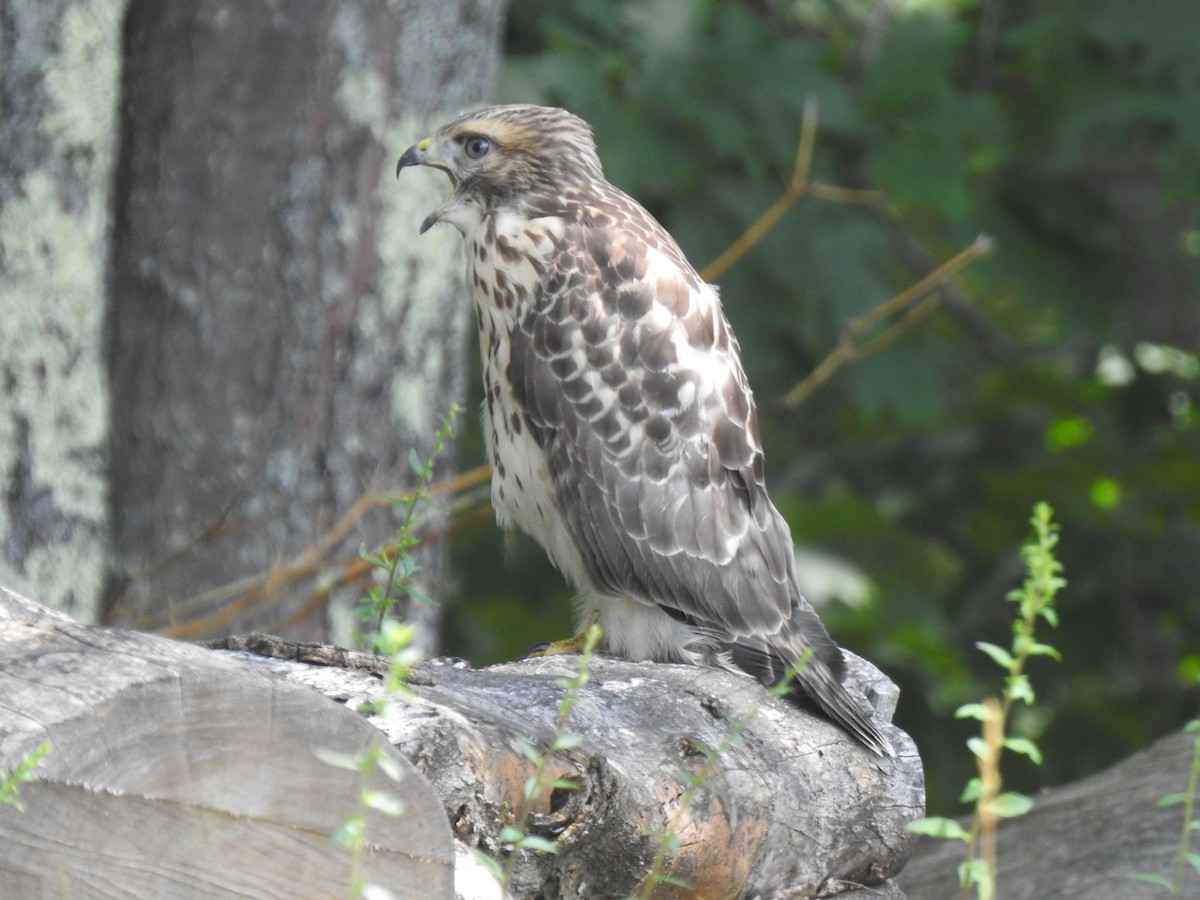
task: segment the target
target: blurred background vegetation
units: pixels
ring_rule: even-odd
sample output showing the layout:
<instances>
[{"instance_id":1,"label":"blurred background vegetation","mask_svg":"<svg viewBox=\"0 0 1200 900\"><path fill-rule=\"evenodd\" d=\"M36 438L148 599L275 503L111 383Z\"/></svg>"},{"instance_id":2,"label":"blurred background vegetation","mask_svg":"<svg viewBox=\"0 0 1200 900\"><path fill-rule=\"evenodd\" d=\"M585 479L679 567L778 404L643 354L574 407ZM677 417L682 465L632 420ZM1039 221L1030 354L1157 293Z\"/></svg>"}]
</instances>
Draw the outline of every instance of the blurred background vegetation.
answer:
<instances>
[{"instance_id":1,"label":"blurred background vegetation","mask_svg":"<svg viewBox=\"0 0 1200 900\"><path fill-rule=\"evenodd\" d=\"M1022 578L1017 551L1036 500L1055 508L1069 587L1060 598L1061 628L1044 638L1063 652L1062 664L1034 660L1038 706L1022 713L1017 729L1040 740L1045 764L1014 760L1007 775L1014 790L1064 782L1125 756L1195 715L1200 648L1200 59L1194 47L1200 12L1189 0L743 0L513 0L498 100L563 104L592 122L608 176L662 219L698 267L714 259L778 196L792 171L806 97L820 103L813 179L880 192L886 202L864 206L802 198L760 245L718 280L757 398L766 441L769 486L801 549L842 561L870 587L856 604L832 602L822 612L837 640L880 665L903 689L897 722L915 737L926 763L931 812L958 813L957 794L974 769L963 742L976 724L953 719L955 706L997 691L999 672L973 645L979 639L1006 645L1013 609L1003 598ZM445 650L483 664L521 654L530 643L570 633L569 592L538 548L485 522L458 535ZM778 401L833 349L844 324L916 281L982 234L995 238L996 250L962 274L934 312L877 355L846 368L794 409ZM476 433L463 441L462 467L483 459Z\"/></svg>"}]
</instances>

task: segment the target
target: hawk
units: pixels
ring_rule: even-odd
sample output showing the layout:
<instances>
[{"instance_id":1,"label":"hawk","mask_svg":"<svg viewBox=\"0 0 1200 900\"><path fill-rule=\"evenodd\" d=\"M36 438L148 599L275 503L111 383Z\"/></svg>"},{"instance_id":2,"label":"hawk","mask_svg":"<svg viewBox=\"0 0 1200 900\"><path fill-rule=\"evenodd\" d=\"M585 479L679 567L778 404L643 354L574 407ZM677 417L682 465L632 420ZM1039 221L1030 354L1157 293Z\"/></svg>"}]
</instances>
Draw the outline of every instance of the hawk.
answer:
<instances>
[{"instance_id":1,"label":"hawk","mask_svg":"<svg viewBox=\"0 0 1200 900\"><path fill-rule=\"evenodd\" d=\"M449 223L466 239L466 279L478 321L484 388L484 431L492 472L492 500L500 525L515 525L533 537L579 593L579 618L602 627L605 649L632 659L738 667L770 685L788 676L826 714L876 754L893 756L893 748L862 704L846 692L843 655L798 589L790 529L768 496L755 408L734 337L713 286L705 283L666 230L637 202L606 181L588 123L566 110L529 105L494 106L460 116L402 154L395 172L420 164L445 171L453 184L451 198L421 222L421 234L437 223ZM551 653L579 645L562 642Z\"/></svg>"}]
</instances>

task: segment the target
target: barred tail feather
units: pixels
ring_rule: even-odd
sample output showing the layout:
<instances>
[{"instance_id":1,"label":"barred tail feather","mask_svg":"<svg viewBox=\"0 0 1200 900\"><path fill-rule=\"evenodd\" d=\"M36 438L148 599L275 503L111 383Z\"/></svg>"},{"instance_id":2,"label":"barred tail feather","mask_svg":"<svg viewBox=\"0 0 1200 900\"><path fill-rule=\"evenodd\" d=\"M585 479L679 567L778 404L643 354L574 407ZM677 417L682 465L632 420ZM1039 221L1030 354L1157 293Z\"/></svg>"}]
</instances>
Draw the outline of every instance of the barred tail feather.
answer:
<instances>
[{"instance_id":1,"label":"barred tail feather","mask_svg":"<svg viewBox=\"0 0 1200 900\"><path fill-rule=\"evenodd\" d=\"M728 646L729 657L740 668L770 687L779 684L794 670L790 685L795 688L787 698L801 708L813 706L879 757L896 757L894 747L861 703L854 698L840 680L838 673L845 665L830 666L828 648L823 647L820 653L812 652L805 638L785 631L759 642L738 642ZM841 664L840 648L837 652L837 662Z\"/></svg>"}]
</instances>

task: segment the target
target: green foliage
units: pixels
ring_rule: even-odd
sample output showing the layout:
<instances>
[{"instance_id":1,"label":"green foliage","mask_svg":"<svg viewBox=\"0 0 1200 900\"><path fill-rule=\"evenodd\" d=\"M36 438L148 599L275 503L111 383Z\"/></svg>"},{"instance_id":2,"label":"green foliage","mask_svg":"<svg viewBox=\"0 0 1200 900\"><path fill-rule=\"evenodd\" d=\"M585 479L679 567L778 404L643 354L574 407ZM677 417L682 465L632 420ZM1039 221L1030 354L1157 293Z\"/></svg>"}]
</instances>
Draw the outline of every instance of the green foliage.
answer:
<instances>
[{"instance_id":1,"label":"green foliage","mask_svg":"<svg viewBox=\"0 0 1200 900\"><path fill-rule=\"evenodd\" d=\"M349 899L376 896L390 896L365 879L365 857L370 845L367 824L367 813L372 810L390 816L400 816L404 810L404 803L393 794L370 787L374 771L381 771L393 781L399 783L404 773L380 746L374 746L356 756L318 748L313 753L327 765L359 773L361 785L355 811L330 835L333 842L348 849L351 855Z\"/></svg>"},{"instance_id":2,"label":"green foliage","mask_svg":"<svg viewBox=\"0 0 1200 900\"><path fill-rule=\"evenodd\" d=\"M22 759L21 763L11 772L0 774L0 806L7 805L12 805L19 811L24 812L25 808L20 796L20 789L21 785L37 780L34 770L53 747L49 741L44 741L30 753Z\"/></svg>"},{"instance_id":3,"label":"green foliage","mask_svg":"<svg viewBox=\"0 0 1200 900\"><path fill-rule=\"evenodd\" d=\"M417 480L414 488L401 497L389 498L388 502L402 509L402 518L395 537L390 543L375 551L360 550L360 557L380 572L383 580L372 585L355 612L360 620L374 622L374 639L356 630L356 642L363 646L369 645L378 653L385 653L381 641L388 618L398 601L398 591L418 601L428 603L434 602L413 586L412 580L419 567L412 552L421 542L415 530L418 507L432 503L428 490L433 478L436 459L444 450L446 442L453 431L455 422L462 409L458 404L453 404L435 433L433 450L428 459L422 460L414 447L410 449L409 461Z\"/></svg>"},{"instance_id":4,"label":"green foliage","mask_svg":"<svg viewBox=\"0 0 1200 900\"><path fill-rule=\"evenodd\" d=\"M812 176L828 184L878 189L891 211L805 199L747 257L721 277L722 296L758 399L771 493L800 543L840 555L871 579L874 603L822 612L836 638L881 665L903 690L897 723L914 735L927 766L931 809L952 809L973 764L959 750L974 724L951 711L988 692L990 659L971 650L976 640L1005 648L1008 623L987 601L1016 571L1010 527L1040 497L1052 505L1069 538L1056 552L1074 575L1069 604L1075 627L1059 636L1062 666L1030 660L1040 702L1014 714L1047 754L1042 770L1017 759L1008 782L1021 791L1087 774L1180 725L1195 709L1195 692L1176 675L1200 669L1200 589L1184 560L1200 558L1200 380L1195 371L1200 334L1194 299L1200 295L1200 59L1192 47L1189 3L1086 0L896 4L885 17L880 3L691 0L513 0L499 100L563 103L593 122L608 176L660 217L698 266L713 259L775 199L792 169L804 100L817 97L821 113ZM509 577L495 529L486 525L460 544L461 597L452 607L451 647L478 662L513 656L536 637L568 628L569 592L539 550L522 541L510 550ZM995 236L996 251L957 279L955 302L881 353L845 370L795 411L773 405L828 353L845 323L905 287L981 233ZM463 444L467 460L483 457L478 435Z\"/></svg>"},{"instance_id":5,"label":"green foliage","mask_svg":"<svg viewBox=\"0 0 1200 900\"><path fill-rule=\"evenodd\" d=\"M370 845L366 816L373 810L384 815L397 816L404 812L404 803L396 796L372 786L375 771L380 771L394 782L400 782L404 773L381 746L373 746L355 756L317 747L313 753L327 765L359 773L360 785L355 811L330 835L333 842L348 849L350 853L350 898L391 896L385 890L367 881L365 870L366 854ZM406 684L411 666L415 661L416 653L411 644L416 632L413 626L389 618L384 620L374 643L377 652L389 658L389 669L384 681L384 700L363 704L357 710L365 715L382 715L387 703L395 699L408 700L412 693Z\"/></svg>"},{"instance_id":6,"label":"green foliage","mask_svg":"<svg viewBox=\"0 0 1200 900\"><path fill-rule=\"evenodd\" d=\"M910 824L908 830L931 837L964 841L968 854L959 871L964 900L974 888L980 900L992 900L996 894L995 828L998 819L1022 816L1032 808L1033 800L1020 792L1001 792L1000 762L1004 750L1015 752L1041 765L1042 753L1032 738L1008 734L1014 704L1032 704L1036 697L1024 667L1031 657L1047 656L1057 660L1061 656L1055 648L1036 640L1035 630L1039 620L1056 627L1059 619L1054 604L1057 593L1067 584L1061 576L1062 566L1055 554L1059 528L1053 523L1051 509L1046 503L1036 504L1031 521L1034 536L1020 550L1027 572L1023 586L1008 593L1006 600L1018 604L1018 612L1013 622L1011 646L1007 649L988 642L977 642L976 647L1007 673L1000 697L960 706L955 717L981 722L981 733L966 742L976 760L979 775L967 783L960 800L974 804L974 814L969 829L946 817L930 817Z\"/></svg>"},{"instance_id":7,"label":"green foliage","mask_svg":"<svg viewBox=\"0 0 1200 900\"><path fill-rule=\"evenodd\" d=\"M432 504L429 492L436 458L443 452L462 408L454 403L435 432L431 456L423 461L414 449L410 451L410 463L418 482L405 496L388 500L404 512L394 540L374 553L362 550L359 555L376 569L380 578L368 591L356 611L361 620L374 620L374 632L369 640L359 633L357 640L390 661L383 684L384 700L361 704L358 711L366 715L382 714L393 699L409 700L413 693L407 685L409 673L419 654L412 646L416 628L392 616L400 591L421 602L434 602L412 587L411 581L418 568L411 551L421 542L415 531L418 507ZM369 845L367 815L371 810L394 817L403 814L405 804L393 794L372 787L373 772L381 771L393 781L401 781L402 771L381 747L371 747L356 756L316 747L314 754L328 765L359 773L360 788L355 811L335 830L331 840L351 851L349 898L391 896L385 889L366 881L365 858Z\"/></svg>"}]
</instances>

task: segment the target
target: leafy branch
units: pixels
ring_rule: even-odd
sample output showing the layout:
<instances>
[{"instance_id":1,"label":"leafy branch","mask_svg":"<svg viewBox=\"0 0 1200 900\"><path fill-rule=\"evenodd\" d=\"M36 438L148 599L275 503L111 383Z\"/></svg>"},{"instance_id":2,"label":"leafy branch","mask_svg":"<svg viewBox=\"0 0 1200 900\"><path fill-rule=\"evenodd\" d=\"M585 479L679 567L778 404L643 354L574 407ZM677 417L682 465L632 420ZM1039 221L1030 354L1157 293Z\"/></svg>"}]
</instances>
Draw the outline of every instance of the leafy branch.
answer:
<instances>
[{"instance_id":1,"label":"leafy branch","mask_svg":"<svg viewBox=\"0 0 1200 900\"><path fill-rule=\"evenodd\" d=\"M44 758L52 750L52 744L48 741L43 741L35 749L25 756L14 770L8 773L0 774L0 806L7 805L13 805L19 812L24 812L25 808L20 796L20 788L24 784L38 780L34 771Z\"/></svg>"},{"instance_id":2,"label":"leafy branch","mask_svg":"<svg viewBox=\"0 0 1200 900\"><path fill-rule=\"evenodd\" d=\"M398 601L397 592L402 592L422 602L429 603L434 602L413 586L412 579L419 567L412 552L421 542L414 529L419 505L432 503L429 486L432 481L436 458L442 453L462 407L453 403L435 434L433 450L427 459L422 460L414 447L410 449L409 463L417 477L416 486L404 495L390 502L402 509L402 518L393 540L375 552L360 551L360 558L383 574L383 583L371 585L355 613L361 620L374 620L374 631L377 636L382 632L386 619ZM355 635L361 646L369 643L360 632Z\"/></svg>"},{"instance_id":3,"label":"leafy branch","mask_svg":"<svg viewBox=\"0 0 1200 900\"><path fill-rule=\"evenodd\" d=\"M961 706L955 716L981 721L981 735L966 742L976 758L979 775L967 784L961 799L975 804L969 830L953 819L932 816L909 824L909 830L934 837L961 840L966 844L966 859L959 870L962 897L966 900L975 886L980 900L992 900L995 896L997 826L999 819L1022 815L1032 808L1033 800L1017 792L1002 793L1001 758L1005 749L1023 755L1040 765L1043 754L1032 739L1007 735L1010 714L1015 703L1033 704L1036 695L1025 671L1026 661L1035 656L1061 657L1055 647L1037 641L1035 632L1039 619L1054 627L1059 623L1053 599L1066 582L1061 576L1062 566L1054 554L1059 535L1048 504L1038 503L1032 515L1033 537L1020 551L1028 573L1022 587L1009 593L1006 599L1019 605L1009 649L984 641L975 645L1007 673L1000 696Z\"/></svg>"}]
</instances>

